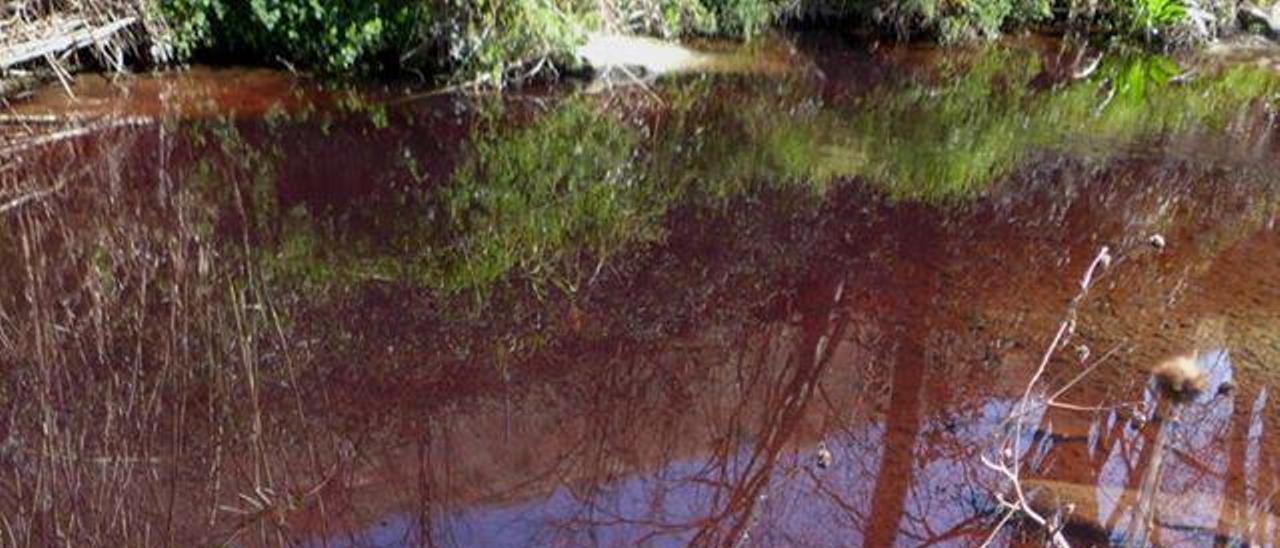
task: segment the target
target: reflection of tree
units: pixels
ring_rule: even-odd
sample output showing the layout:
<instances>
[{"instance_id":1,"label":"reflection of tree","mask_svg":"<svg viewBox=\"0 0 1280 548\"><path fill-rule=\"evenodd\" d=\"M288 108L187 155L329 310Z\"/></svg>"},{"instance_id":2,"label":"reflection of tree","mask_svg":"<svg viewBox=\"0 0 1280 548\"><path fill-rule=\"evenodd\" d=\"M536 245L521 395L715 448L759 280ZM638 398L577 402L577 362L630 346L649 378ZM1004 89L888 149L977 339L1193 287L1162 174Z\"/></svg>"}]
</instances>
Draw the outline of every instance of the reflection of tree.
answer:
<instances>
[{"instance_id":1,"label":"reflection of tree","mask_svg":"<svg viewBox=\"0 0 1280 548\"><path fill-rule=\"evenodd\" d=\"M914 449L921 431L925 409L921 400L928 369L926 344L931 338L931 319L936 308L940 290L939 270L935 260L941 250L932 244L937 237L927 229L905 231L899 256L894 261L897 279L892 288L892 311L888 312L894 325L893 361L888 364L893 370L889 411L885 421L882 455L872 495L865 542L869 546L890 546L898 536L899 527L906 509L907 492L913 483L913 475L917 467Z\"/></svg>"},{"instance_id":2,"label":"reflection of tree","mask_svg":"<svg viewBox=\"0 0 1280 548\"><path fill-rule=\"evenodd\" d=\"M713 513L705 518L693 540L699 544L729 544L748 535L759 504L777 470L778 460L808 408L822 374L834 355L834 342L841 339L849 320L848 316L834 312L844 290L844 281L840 276L829 274L805 286L798 299L803 303L798 337L781 376L771 379L765 390L764 416L758 431L753 433L757 441L739 470L730 469L729 464L736 448L723 445L719 451L722 460L719 466L719 475L728 480L729 492Z\"/></svg>"},{"instance_id":3,"label":"reflection of tree","mask_svg":"<svg viewBox=\"0 0 1280 548\"><path fill-rule=\"evenodd\" d=\"M1231 405L1233 412L1226 435L1226 456L1228 460L1226 468L1225 483L1222 495L1222 503L1219 513L1217 530L1225 532L1230 531L1236 525L1247 522L1242 520L1248 516L1229 515L1238 512L1241 506L1228 504L1229 501L1249 501L1247 489L1249 477L1246 458L1249 442L1249 431L1255 417L1244 409L1251 408L1252 397L1257 391L1251 387L1244 387L1235 391Z\"/></svg>"},{"instance_id":4,"label":"reflection of tree","mask_svg":"<svg viewBox=\"0 0 1280 548\"><path fill-rule=\"evenodd\" d=\"M515 418L514 438L499 444L501 454L532 444L533 459L494 463L493 467L525 480L515 486L481 478L476 483L493 487L477 498L441 482L432 490L436 538L474 539L458 536L475 518L460 517L456 509L508 501L522 505L520 524L534 523L529 534L567 544L610 541L597 539L701 539L730 542L741 531L769 541L804 541L806 519L839 524L851 540L866 532L876 490L897 497L880 506L899 515L897 538L926 543L982 530L979 504L967 514L938 516L956 508L955 498L928 505L940 482L929 467L942 467L948 478L972 478L963 464L948 469L945 461L976 462L966 444L975 432L950 433L918 395L914 444L929 448L910 465L911 480L903 493L802 469L785 447L813 443L804 433L806 421L767 407L786 400L777 392L805 387L796 357L812 346L807 330L774 323L758 328L736 323L735 314L705 317L682 335L660 338L651 346L605 338L580 340L537 356L515 372L534 368L548 375L557 399L552 405L514 403L516 410L534 409L552 419ZM928 253L875 268L835 261L829 269L858 273L849 283L864 290L879 307L842 303L837 314L860 318L844 331L883 331L879 340L858 342L865 349L888 349L903 358L901 338L919 340L923 355L965 343L950 322L953 310L933 306L945 290L969 299L975 292L943 285ZM719 265L688 260L687 271L703 273L695 284L676 275L640 286L662 294L634 293L604 309L588 309L589 316L613 321L614 314L669 299L669 294L727 276ZM842 424L849 448L838 461L863 479L874 477L870 469L893 464L875 462L890 434L862 424ZM1126 479L1141 474L1146 458L1131 458L1151 441L1114 435L1116 451L1081 461L1094 468L1081 477L1102 478L1102 467L1109 463L1128 468ZM968 426L991 420L980 403L991 397L990 386L980 385L954 402L935 402L952 408L946 421ZM855 359L833 356L809 396L808 413L820 410L837 374ZM960 351L935 360L963 364L944 376L928 364L929 378L961 378L975 370L972 355ZM892 314L901 307L934 310L935 318L914 325L926 334L914 339L911 324L895 329L868 326L914 321L914 316ZM831 396L832 415L840 415L857 399L876 392L870 378L856 395ZM448 476L464 475L476 451L459 448L439 460L460 463ZM751 256L728 239L713 246L684 243L695 249L717 247L727 256ZM821 316L821 305L795 305L800 325ZM1045 438L1036 450L1056 451L1070 442ZM820 294L807 276L789 287ZM705 310L704 301L681 301L677 309ZM542 430L539 419L558 423L557 430ZM1016 251L999 257L1006 262L1022 260ZM633 325L614 327L608 333L629 333ZM904 235L896 230L884 240L897 243ZM901 380L886 387L890 397L898 385L911 384ZM545 432L533 437L519 435L521 429ZM495 432L461 425L458 431ZM756 240L772 238L768 233L751 233ZM726 351L733 358L732 368L723 364ZM671 260L663 270L668 272L682 261ZM781 450L770 439L786 437ZM797 297L790 300L817 303L812 297ZM759 295L737 295L750 303ZM827 266L826 262L804 259L809 264ZM844 340L837 330L830 341ZM746 218L742 226L761 224Z\"/></svg>"}]
</instances>

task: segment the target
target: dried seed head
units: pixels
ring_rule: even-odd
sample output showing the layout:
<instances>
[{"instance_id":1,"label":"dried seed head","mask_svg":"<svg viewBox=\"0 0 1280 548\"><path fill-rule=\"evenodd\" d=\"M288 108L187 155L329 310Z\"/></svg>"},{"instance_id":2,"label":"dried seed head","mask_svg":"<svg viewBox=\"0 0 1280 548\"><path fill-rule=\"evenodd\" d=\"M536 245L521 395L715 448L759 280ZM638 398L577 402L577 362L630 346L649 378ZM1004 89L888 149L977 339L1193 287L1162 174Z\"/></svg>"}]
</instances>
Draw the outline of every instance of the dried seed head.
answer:
<instances>
[{"instance_id":1,"label":"dried seed head","mask_svg":"<svg viewBox=\"0 0 1280 548\"><path fill-rule=\"evenodd\" d=\"M1176 395L1183 396L1193 396L1205 390L1208 382L1207 374L1197 365L1194 355L1182 355L1164 361L1153 368L1152 373L1162 387Z\"/></svg>"}]
</instances>

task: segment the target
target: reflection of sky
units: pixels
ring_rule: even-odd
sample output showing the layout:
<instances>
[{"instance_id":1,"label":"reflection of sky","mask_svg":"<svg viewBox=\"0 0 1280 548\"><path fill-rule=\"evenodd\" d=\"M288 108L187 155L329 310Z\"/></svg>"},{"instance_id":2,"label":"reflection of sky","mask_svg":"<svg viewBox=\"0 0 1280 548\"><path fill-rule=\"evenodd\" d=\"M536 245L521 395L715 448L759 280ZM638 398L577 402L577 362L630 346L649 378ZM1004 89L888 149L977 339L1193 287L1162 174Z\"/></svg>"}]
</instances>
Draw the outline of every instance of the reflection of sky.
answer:
<instances>
[{"instance_id":1,"label":"reflection of sky","mask_svg":"<svg viewBox=\"0 0 1280 548\"><path fill-rule=\"evenodd\" d=\"M716 488L689 479L705 476L706 464L700 461L679 461L651 476L638 477L595 487L594 493L577 496L569 488L561 487L545 498L511 505L491 505L459 510L439 519L433 526L436 542L447 545L496 547L542 545L594 545L617 546L635 544L643 538L648 546L685 546L695 530L685 524L694 523L706 514L704 501L712 499ZM418 534L417 516L398 513L359 536L358 546L398 546L406 544Z\"/></svg>"},{"instance_id":2,"label":"reflection of sky","mask_svg":"<svg viewBox=\"0 0 1280 548\"><path fill-rule=\"evenodd\" d=\"M724 507L730 488L749 472L751 444L741 448L723 466L709 458L675 461L657 472L584 488L560 487L544 498L508 505L489 505L458 510L436 519L431 528L434 541L447 546L562 546L601 545L685 546L706 519ZM799 546L860 545L880 467L884 424L879 421L831 433L825 442L834 455L832 468L816 469L812 449L783 451L751 513L748 544ZM947 532L989 508L982 486L989 484L990 474L979 464L978 453L996 435L996 427L1009 411L1010 402L998 399L970 412L971 416L924 422L912 453L916 462L905 499L904 518L899 525L898 544L917 545ZM419 532L416 514L397 514L358 535L356 546L396 546L413 544Z\"/></svg>"},{"instance_id":3,"label":"reflection of sky","mask_svg":"<svg viewBox=\"0 0 1280 548\"><path fill-rule=\"evenodd\" d=\"M1217 529L1227 490L1225 473L1229 468L1235 398L1218 395L1218 389L1228 382L1236 383L1234 366L1228 349L1202 351L1197 357L1197 365L1208 374L1207 389L1194 400L1183 406L1179 421L1168 426L1172 429L1160 474L1156 522L1161 542L1178 545L1213 542L1212 532ZM1105 465L1097 491L1100 514L1105 517L1112 516L1120 502L1121 488L1138 486L1146 469L1133 468L1147 441L1137 430L1126 430L1128 447L1123 443L1114 445ZM1263 412L1268 392L1263 387L1251 405L1245 451L1244 482L1255 489L1245 493L1246 500L1230 501L1243 510L1266 503L1267 493L1256 493L1256 480L1259 476ZM1123 508L1114 530L1123 532L1129 525L1128 508ZM1262 538L1273 538L1276 524L1269 521L1252 525L1262 528L1266 533ZM1144 393L1147 404L1154 409L1158 393L1152 384Z\"/></svg>"},{"instance_id":4,"label":"reflection of sky","mask_svg":"<svg viewBox=\"0 0 1280 548\"><path fill-rule=\"evenodd\" d=\"M712 457L675 461L660 470L611 482L560 487L543 498L513 504L478 506L436 516L430 526L435 543L455 546L602 545L684 546L725 506L731 490L750 474L752 443L744 443L723 463ZM783 451L770 473L769 483L750 510L748 532L750 545L821 546L862 544L881 465L885 431L884 421L874 421L831 431L824 441L834 455L834 465L825 471L814 467L813 448ZM993 445L1014 402L988 399L983 405L924 421L912 445L913 464L897 538L898 545L918 545L944 538L959 527L980 530L991 523L974 519L992 508L986 486L994 485L992 474L980 465L979 454ZM1222 471L1228 469L1234 398L1216 396L1217 388L1234 377L1232 358L1225 349L1200 353L1197 363L1209 373L1209 390L1182 409L1180 422L1173 423L1161 473L1160 493L1179 496L1177 506L1158 501L1158 540L1165 543L1200 543L1217 525L1227 484ZM1148 438L1141 429L1125 427L1105 460L1096 491L1099 514L1121 532L1129 526L1129 508L1117 508L1124 488L1137 488L1146 469L1136 467ZM1264 388L1250 404L1245 469L1247 492L1242 508L1265 504L1270 494L1260 492L1255 478L1261 473L1262 415L1268 393ZM360 546L396 546L414 544L420 527L416 513L398 514L356 536ZM1037 470L1050 445L1028 428L1022 440L1028 470ZM1099 415L1087 432L1090 451L1099 450L1098 437L1121 417L1113 413ZM1277 525L1268 520L1257 525L1270 539ZM723 533L740 514L722 521L717 531ZM1027 423L1043 424L1040 407ZM1151 386L1143 395L1154 406L1156 394Z\"/></svg>"}]
</instances>

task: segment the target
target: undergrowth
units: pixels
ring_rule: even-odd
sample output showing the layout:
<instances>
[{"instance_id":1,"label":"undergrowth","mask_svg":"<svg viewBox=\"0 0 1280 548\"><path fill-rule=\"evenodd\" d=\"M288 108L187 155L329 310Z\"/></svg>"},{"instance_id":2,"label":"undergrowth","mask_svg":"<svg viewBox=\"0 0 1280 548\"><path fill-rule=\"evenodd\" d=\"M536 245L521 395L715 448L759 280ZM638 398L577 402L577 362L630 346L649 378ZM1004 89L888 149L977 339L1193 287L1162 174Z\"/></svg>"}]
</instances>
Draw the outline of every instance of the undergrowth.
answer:
<instances>
[{"instance_id":1,"label":"undergrowth","mask_svg":"<svg viewBox=\"0 0 1280 548\"><path fill-rule=\"evenodd\" d=\"M292 66L334 74L353 75L394 72L448 74L467 79L479 77L501 82L548 68L574 65L573 49L595 32L627 32L674 38L695 35L747 39L782 25L801 23L845 29L862 29L903 39L924 39L949 44L994 38L1004 32L1039 25L1096 30L1105 35L1156 46L1165 45L1172 30L1185 23L1194 0L827 0L357 0L335 3L305 0L157 0L157 10L173 31L167 40L183 59L201 55Z\"/></svg>"}]
</instances>

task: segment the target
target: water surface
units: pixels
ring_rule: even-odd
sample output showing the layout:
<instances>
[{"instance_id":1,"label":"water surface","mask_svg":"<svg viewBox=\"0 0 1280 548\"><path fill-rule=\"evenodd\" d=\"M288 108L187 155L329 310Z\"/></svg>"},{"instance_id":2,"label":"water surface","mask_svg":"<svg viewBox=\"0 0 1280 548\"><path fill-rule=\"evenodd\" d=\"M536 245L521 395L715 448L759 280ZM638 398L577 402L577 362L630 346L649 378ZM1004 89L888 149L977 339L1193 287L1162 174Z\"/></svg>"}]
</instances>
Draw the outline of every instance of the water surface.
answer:
<instances>
[{"instance_id":1,"label":"water surface","mask_svg":"<svg viewBox=\"0 0 1280 548\"><path fill-rule=\"evenodd\" d=\"M1080 304L1073 334L1054 352L1036 402L1100 359L1106 359L1059 399L1077 408L1036 406L1020 433L1023 484L1042 498L1075 505L1065 532L1074 544L1277 544L1277 410L1271 394L1280 362L1280 152L1275 126L1279 80L1266 63L1107 55L1088 78L1071 76L1094 53L1033 39L959 53L846 44L827 37L806 37L743 54L787 59L794 70L678 76L647 86L550 87L488 97L335 87L270 72L207 68L111 83L84 78L74 104L51 90L16 108L23 114L57 113L97 128L9 154L1 188L0 258L0 332L4 535L31 544L428 545L981 545L996 529L1007 484L981 462L991 459L1090 262L1105 245L1113 258ZM1178 402L1157 390L1146 371L1162 359L1189 351L1210 374L1206 392ZM995 532L996 544L1039 544L1044 531L1018 519Z\"/></svg>"}]
</instances>

